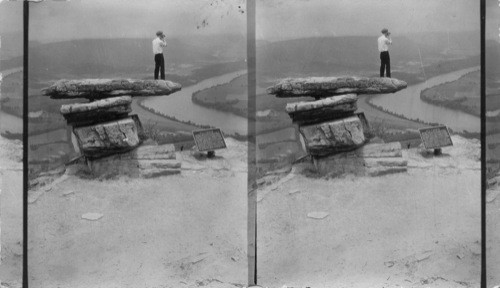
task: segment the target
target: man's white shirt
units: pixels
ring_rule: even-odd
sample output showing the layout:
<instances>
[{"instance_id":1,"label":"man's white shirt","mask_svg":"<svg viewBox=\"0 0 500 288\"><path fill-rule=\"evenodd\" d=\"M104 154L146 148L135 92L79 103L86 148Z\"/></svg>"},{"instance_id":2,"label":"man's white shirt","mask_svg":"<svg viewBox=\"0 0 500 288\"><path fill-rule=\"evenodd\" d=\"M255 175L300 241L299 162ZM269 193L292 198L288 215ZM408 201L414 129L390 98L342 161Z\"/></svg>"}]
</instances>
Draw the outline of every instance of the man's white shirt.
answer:
<instances>
[{"instance_id":1,"label":"man's white shirt","mask_svg":"<svg viewBox=\"0 0 500 288\"><path fill-rule=\"evenodd\" d=\"M165 40L162 40L158 37L152 41L153 49L153 53L155 54L159 54L163 53L163 47L167 47L165 46L167 45Z\"/></svg>"},{"instance_id":2,"label":"man's white shirt","mask_svg":"<svg viewBox=\"0 0 500 288\"><path fill-rule=\"evenodd\" d=\"M392 44L392 40L388 39L385 35L381 35L378 39L378 48L379 52L389 51L388 45Z\"/></svg>"}]
</instances>

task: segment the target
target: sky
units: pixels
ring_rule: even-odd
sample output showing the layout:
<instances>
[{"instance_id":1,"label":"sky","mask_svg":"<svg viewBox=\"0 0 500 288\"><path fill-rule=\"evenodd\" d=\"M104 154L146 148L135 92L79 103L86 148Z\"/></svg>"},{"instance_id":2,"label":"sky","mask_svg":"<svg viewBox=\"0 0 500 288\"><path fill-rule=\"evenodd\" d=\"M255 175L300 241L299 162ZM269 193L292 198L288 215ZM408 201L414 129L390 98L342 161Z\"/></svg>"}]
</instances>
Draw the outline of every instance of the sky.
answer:
<instances>
[{"instance_id":1,"label":"sky","mask_svg":"<svg viewBox=\"0 0 500 288\"><path fill-rule=\"evenodd\" d=\"M256 17L256 38L270 41L294 38L325 36L356 35L379 35L382 28L387 27L391 32L393 36L411 33L434 31L480 31L480 0L325 0L257 0Z\"/></svg>"},{"instance_id":2,"label":"sky","mask_svg":"<svg viewBox=\"0 0 500 288\"><path fill-rule=\"evenodd\" d=\"M154 38L156 31L161 30L169 37L173 37L181 35L186 36L201 34L207 35L218 34L237 34L246 35L246 12L241 12L246 10L245 0L72 0L68 2L54 1L45 1L38 3L30 3L30 39L45 42L86 38ZM3 23L16 23L16 17L22 16L8 3L0 3L0 10L11 10L0 12ZM207 20L208 25L202 26L203 20ZM3 28L0 32L5 32L8 28ZM14 25L10 25L11 29L14 29Z\"/></svg>"},{"instance_id":3,"label":"sky","mask_svg":"<svg viewBox=\"0 0 500 288\"><path fill-rule=\"evenodd\" d=\"M246 34L246 13L240 13L238 6L245 7L246 0L71 0L70 2L50 1L30 4L30 39L46 42L83 38L153 37L156 30L163 30L168 36L205 34ZM383 27L389 28L394 36L415 32L438 31L479 31L479 0L255 0L257 4L256 19L256 39L275 40L315 36L356 35L378 35ZM0 1L0 33L22 33L22 2ZM486 38L500 40L500 9L498 0L485 0L487 5L486 24ZM204 19L208 20L208 26L197 29Z\"/></svg>"},{"instance_id":4,"label":"sky","mask_svg":"<svg viewBox=\"0 0 500 288\"><path fill-rule=\"evenodd\" d=\"M493 39L499 41L500 39L500 0L486 0L486 22L485 27L486 25L485 37L488 39Z\"/></svg>"},{"instance_id":5,"label":"sky","mask_svg":"<svg viewBox=\"0 0 500 288\"><path fill-rule=\"evenodd\" d=\"M23 6L22 2L4 1L0 0L0 33L4 34L7 33L22 33L23 15Z\"/></svg>"}]
</instances>

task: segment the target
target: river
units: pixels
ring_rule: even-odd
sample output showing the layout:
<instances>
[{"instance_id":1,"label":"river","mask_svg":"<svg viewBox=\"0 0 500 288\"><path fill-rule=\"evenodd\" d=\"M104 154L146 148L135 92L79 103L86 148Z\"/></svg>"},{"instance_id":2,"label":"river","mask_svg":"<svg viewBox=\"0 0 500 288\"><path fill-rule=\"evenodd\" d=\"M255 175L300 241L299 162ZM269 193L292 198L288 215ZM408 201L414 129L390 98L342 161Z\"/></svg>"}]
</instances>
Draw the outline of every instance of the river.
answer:
<instances>
[{"instance_id":1,"label":"river","mask_svg":"<svg viewBox=\"0 0 500 288\"><path fill-rule=\"evenodd\" d=\"M474 67L437 76L429 79L425 82L410 86L396 93L373 96L371 102L377 106L381 106L390 111L404 116L411 119L418 119L428 122L433 122L444 124L456 131L480 132L480 118L463 112L425 103L420 98L420 91L447 82L454 81L469 72L476 71L479 67ZM238 133L242 135L247 135L247 119L228 112L223 112L194 104L190 99L194 92L210 88L214 86L228 83L235 78L247 73L245 69L204 80L194 85L186 87L171 95L164 97L150 97L144 100L143 104L163 114L172 116L182 121L191 121L197 124L208 125L220 128L225 132L231 134ZM19 133L22 129L22 119L2 112L2 126L9 127L9 131ZM4 75L19 71L17 68L10 71L2 71Z\"/></svg>"},{"instance_id":2,"label":"river","mask_svg":"<svg viewBox=\"0 0 500 288\"><path fill-rule=\"evenodd\" d=\"M200 106L193 103L191 99L192 94L198 91L210 88L214 86L228 83L235 78L247 73L246 69L240 71L234 72L211 78L202 81L194 85L182 88L182 90L170 95L163 97L149 97L143 101L143 105L163 114L174 117L179 120L184 121L189 121L203 125L208 125L219 128L226 133L231 134L237 133L241 135L247 135L247 119L228 112L224 112Z\"/></svg>"},{"instance_id":3,"label":"river","mask_svg":"<svg viewBox=\"0 0 500 288\"><path fill-rule=\"evenodd\" d=\"M480 67L474 67L437 76L429 79L425 82L410 86L408 88L392 94L384 94L375 96L369 101L392 112L403 115L407 118L415 120L419 119L426 122L439 123L447 126L456 131L480 132L480 117L474 116L460 111L438 106L424 102L420 99L420 92L425 89L448 82L454 81L466 74L473 71L477 71Z\"/></svg>"},{"instance_id":4,"label":"river","mask_svg":"<svg viewBox=\"0 0 500 288\"><path fill-rule=\"evenodd\" d=\"M426 122L443 124L456 131L480 132L480 118L460 111L434 105L423 102L420 98L420 91L444 83L453 81L470 72L478 70L478 66L433 77L424 82L409 87L396 93L376 95L370 101L374 104L397 114L401 114L410 119L419 119ZM159 112L176 118L183 121L191 121L197 124L208 125L220 128L225 132L231 134L236 133L247 135L247 120L240 116L203 107L192 103L191 96L194 92L210 88L216 85L228 83L235 78L247 72L243 70L207 79L166 97L151 97L142 102L146 106L152 108Z\"/></svg>"}]
</instances>

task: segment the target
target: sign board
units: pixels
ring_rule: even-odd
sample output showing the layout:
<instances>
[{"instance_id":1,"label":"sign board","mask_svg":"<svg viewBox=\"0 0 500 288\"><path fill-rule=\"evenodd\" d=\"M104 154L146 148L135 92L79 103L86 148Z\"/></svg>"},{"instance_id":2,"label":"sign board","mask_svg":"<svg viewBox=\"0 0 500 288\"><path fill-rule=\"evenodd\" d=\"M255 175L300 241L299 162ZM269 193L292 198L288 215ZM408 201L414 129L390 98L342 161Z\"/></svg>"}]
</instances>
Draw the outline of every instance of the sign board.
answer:
<instances>
[{"instance_id":1,"label":"sign board","mask_svg":"<svg viewBox=\"0 0 500 288\"><path fill-rule=\"evenodd\" d=\"M425 128L419 129L420 135L426 149L438 149L442 147L449 146L453 145L447 126L437 126L435 127Z\"/></svg>"},{"instance_id":2,"label":"sign board","mask_svg":"<svg viewBox=\"0 0 500 288\"><path fill-rule=\"evenodd\" d=\"M221 130L218 128L213 128L215 129L210 129L193 131L193 137L195 141L198 151L213 151L217 149L221 149L226 148L226 144Z\"/></svg>"}]
</instances>

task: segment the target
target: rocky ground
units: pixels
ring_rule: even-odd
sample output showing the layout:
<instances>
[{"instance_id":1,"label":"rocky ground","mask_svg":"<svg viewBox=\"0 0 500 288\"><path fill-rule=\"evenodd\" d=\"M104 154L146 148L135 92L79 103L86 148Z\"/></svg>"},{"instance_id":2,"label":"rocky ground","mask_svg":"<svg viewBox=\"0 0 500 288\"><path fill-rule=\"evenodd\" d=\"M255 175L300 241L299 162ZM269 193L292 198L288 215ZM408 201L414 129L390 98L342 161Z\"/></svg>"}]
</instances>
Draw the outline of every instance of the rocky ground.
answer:
<instances>
[{"instance_id":1,"label":"rocky ground","mask_svg":"<svg viewBox=\"0 0 500 288\"><path fill-rule=\"evenodd\" d=\"M408 161L408 172L377 177L354 177L350 176L328 179L319 179L310 172L307 164L295 165L291 171L280 176L269 175L261 181L262 188L257 193L258 240L257 265L259 285L270 287L391 287L479 287L481 250L480 185L480 142L453 136L454 147L443 148L443 155L439 157L424 153L421 148L405 150L403 155Z\"/></svg>"},{"instance_id":2,"label":"rocky ground","mask_svg":"<svg viewBox=\"0 0 500 288\"><path fill-rule=\"evenodd\" d=\"M306 163L295 165L292 170L275 171L259 181L261 187L258 191L258 284L268 287L453 287L479 287L480 263L480 178L479 142L453 136L454 147L443 148L444 156L436 157L417 148L403 151L408 161L408 172L371 178L349 176L327 179L315 177ZM179 152L178 157L183 163L182 174L150 179L90 179L76 176L69 170L49 181L39 183L30 193L29 216L29 283L34 287L237 287L247 284L247 186L246 145L228 138L229 149L219 151L215 160L195 158L191 152ZM3 287L20 287L22 256L22 196L21 142L0 138L2 195L2 264L0 270ZM494 267L500 267L498 244L500 238L498 222L490 219L500 218L497 186L493 185L488 194L488 287L500 282Z\"/></svg>"},{"instance_id":3,"label":"rocky ground","mask_svg":"<svg viewBox=\"0 0 500 288\"><path fill-rule=\"evenodd\" d=\"M45 179L29 192L29 272L30 286L36 287L241 287L248 282L247 271L247 145L227 138L228 149L217 151L215 159L197 158L189 151L178 152L177 159L183 161L181 174L147 179L122 177L115 179L89 179L73 175L74 169L69 169L51 182Z\"/></svg>"},{"instance_id":4,"label":"rocky ground","mask_svg":"<svg viewBox=\"0 0 500 288\"><path fill-rule=\"evenodd\" d=\"M1 195L0 208L1 230L1 252L0 277L1 285L8 287L21 287L22 271L22 243L23 239L22 234L23 223L22 214L23 209L22 184L22 142L18 140L10 140L0 137L0 187Z\"/></svg>"},{"instance_id":5,"label":"rocky ground","mask_svg":"<svg viewBox=\"0 0 500 288\"><path fill-rule=\"evenodd\" d=\"M496 285L500 285L500 246L498 245L500 242L500 197L498 197L500 193L500 175L497 175L494 179L490 180L491 185L487 191L486 204L486 229L487 275L487 287L492 287Z\"/></svg>"}]
</instances>

